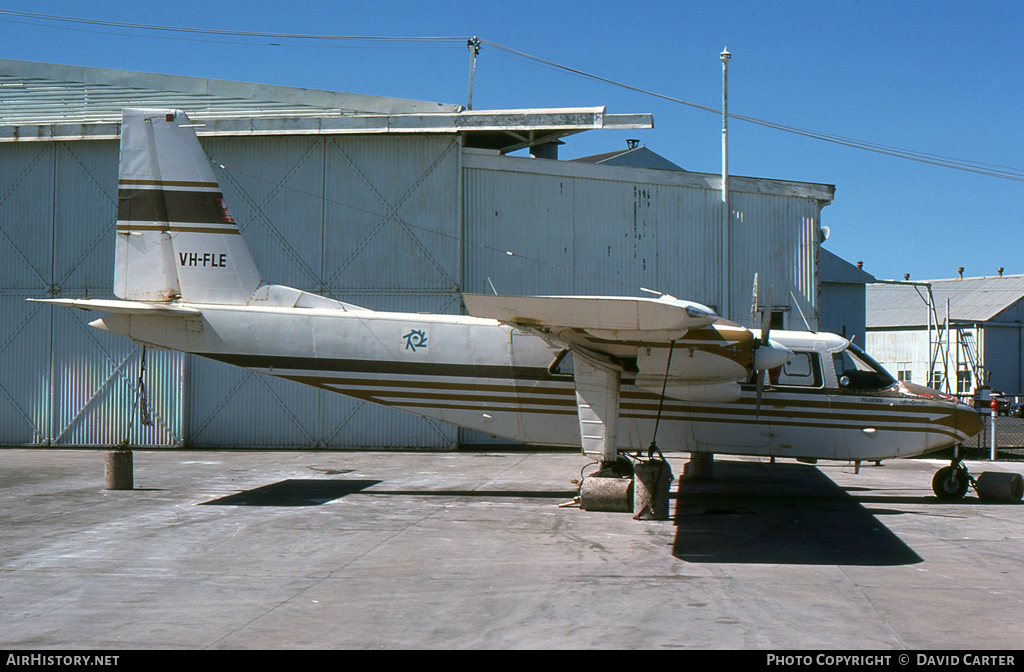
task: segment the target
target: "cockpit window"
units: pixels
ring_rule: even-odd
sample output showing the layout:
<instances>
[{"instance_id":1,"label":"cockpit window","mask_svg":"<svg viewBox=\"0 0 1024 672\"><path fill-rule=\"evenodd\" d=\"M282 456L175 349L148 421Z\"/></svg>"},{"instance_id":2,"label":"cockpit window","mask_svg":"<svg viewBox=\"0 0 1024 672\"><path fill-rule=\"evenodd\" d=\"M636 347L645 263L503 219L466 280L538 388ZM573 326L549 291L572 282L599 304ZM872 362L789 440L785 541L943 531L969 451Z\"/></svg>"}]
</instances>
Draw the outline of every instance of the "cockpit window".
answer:
<instances>
[{"instance_id":1,"label":"cockpit window","mask_svg":"<svg viewBox=\"0 0 1024 672\"><path fill-rule=\"evenodd\" d=\"M895 384L896 380L879 364L862 350L851 343L848 348L832 355L837 379L841 388L861 390L879 390L887 388Z\"/></svg>"}]
</instances>

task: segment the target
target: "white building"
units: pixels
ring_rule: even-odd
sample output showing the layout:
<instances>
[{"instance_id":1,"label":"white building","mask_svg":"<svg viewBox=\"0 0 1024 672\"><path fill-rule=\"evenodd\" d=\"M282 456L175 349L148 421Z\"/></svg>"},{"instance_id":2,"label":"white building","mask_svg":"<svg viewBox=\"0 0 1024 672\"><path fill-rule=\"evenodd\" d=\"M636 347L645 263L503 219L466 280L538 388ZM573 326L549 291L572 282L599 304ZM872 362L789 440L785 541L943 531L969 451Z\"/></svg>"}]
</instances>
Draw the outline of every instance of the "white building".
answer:
<instances>
[{"instance_id":1,"label":"white building","mask_svg":"<svg viewBox=\"0 0 1024 672\"><path fill-rule=\"evenodd\" d=\"M1008 395L1024 395L1024 343L1022 329L1024 317L1024 275L999 276L867 285L867 350L897 378L960 395L972 395L983 383Z\"/></svg>"}]
</instances>

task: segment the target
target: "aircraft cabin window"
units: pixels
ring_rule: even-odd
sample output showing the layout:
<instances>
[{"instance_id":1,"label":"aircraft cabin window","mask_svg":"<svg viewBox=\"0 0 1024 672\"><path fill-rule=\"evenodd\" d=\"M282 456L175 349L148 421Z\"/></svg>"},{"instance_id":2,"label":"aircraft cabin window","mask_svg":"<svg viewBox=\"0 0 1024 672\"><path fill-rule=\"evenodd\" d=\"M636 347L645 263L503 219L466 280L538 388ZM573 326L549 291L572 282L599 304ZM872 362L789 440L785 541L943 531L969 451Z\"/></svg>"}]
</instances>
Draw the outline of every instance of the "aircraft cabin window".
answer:
<instances>
[{"instance_id":1,"label":"aircraft cabin window","mask_svg":"<svg viewBox=\"0 0 1024 672\"><path fill-rule=\"evenodd\" d=\"M862 350L851 343L846 350L833 354L833 361L837 379L841 388L855 390L883 390L893 385L897 382L885 369Z\"/></svg>"},{"instance_id":2,"label":"aircraft cabin window","mask_svg":"<svg viewBox=\"0 0 1024 672\"><path fill-rule=\"evenodd\" d=\"M822 387L822 380L820 362L817 354L812 352L796 352L793 358L779 369L770 371L770 380L773 385L785 386Z\"/></svg>"}]
</instances>

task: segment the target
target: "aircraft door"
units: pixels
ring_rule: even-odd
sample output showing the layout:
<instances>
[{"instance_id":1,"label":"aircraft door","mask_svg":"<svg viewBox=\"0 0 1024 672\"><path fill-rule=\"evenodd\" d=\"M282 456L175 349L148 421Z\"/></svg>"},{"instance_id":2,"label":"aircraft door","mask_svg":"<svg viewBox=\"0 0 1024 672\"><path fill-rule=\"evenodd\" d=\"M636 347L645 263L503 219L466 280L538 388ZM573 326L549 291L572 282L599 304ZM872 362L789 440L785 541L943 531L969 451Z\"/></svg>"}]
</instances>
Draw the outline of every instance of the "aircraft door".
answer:
<instances>
[{"instance_id":1,"label":"aircraft door","mask_svg":"<svg viewBox=\"0 0 1024 672\"><path fill-rule=\"evenodd\" d=\"M901 438L900 396L892 389L896 382L890 375L862 351L851 344L849 348L830 353L835 382L830 397L836 432L836 459L856 460L865 459L880 459L897 455Z\"/></svg>"}]
</instances>

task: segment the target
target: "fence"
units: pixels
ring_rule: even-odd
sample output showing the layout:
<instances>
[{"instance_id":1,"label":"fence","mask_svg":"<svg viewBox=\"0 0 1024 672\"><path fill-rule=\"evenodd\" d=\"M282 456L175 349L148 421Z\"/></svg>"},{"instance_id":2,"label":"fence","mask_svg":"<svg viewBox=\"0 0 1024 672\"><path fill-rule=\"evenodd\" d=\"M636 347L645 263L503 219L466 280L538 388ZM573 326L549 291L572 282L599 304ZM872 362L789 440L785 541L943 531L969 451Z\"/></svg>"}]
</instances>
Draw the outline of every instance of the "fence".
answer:
<instances>
[{"instance_id":1,"label":"fence","mask_svg":"<svg viewBox=\"0 0 1024 672\"><path fill-rule=\"evenodd\" d=\"M1024 418L1008 416L996 416L995 421L995 437L997 450L1010 450L1024 454ZM991 414L983 414L984 428L981 434L964 447L974 450L983 451L987 454L991 450L992 440L992 419Z\"/></svg>"}]
</instances>

